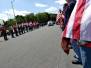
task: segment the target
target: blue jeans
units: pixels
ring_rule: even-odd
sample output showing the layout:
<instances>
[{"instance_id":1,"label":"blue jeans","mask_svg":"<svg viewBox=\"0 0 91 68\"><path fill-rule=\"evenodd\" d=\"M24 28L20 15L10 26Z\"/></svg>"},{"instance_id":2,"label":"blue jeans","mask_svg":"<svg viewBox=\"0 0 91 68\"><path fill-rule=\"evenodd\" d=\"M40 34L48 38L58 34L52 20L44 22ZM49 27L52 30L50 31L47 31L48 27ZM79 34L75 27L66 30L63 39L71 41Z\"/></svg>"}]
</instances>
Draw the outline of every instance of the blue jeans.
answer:
<instances>
[{"instance_id":1,"label":"blue jeans","mask_svg":"<svg viewBox=\"0 0 91 68\"><path fill-rule=\"evenodd\" d=\"M80 48L81 56L82 60L83 68L91 68L91 48L85 46L81 46Z\"/></svg>"},{"instance_id":2,"label":"blue jeans","mask_svg":"<svg viewBox=\"0 0 91 68\"><path fill-rule=\"evenodd\" d=\"M74 51L78 57L78 61L81 62L82 62L81 57L80 48L77 43L77 41L72 39L71 41L71 45Z\"/></svg>"}]
</instances>

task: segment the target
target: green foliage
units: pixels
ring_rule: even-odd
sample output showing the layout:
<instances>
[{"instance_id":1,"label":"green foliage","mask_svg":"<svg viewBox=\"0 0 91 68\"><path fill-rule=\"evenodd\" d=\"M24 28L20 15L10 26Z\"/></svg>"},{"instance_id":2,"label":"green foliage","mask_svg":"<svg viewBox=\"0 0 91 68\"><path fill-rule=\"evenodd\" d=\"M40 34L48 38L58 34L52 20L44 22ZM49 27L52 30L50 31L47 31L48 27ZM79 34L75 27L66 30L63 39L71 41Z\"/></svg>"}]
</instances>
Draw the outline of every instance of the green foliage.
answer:
<instances>
[{"instance_id":1,"label":"green foliage","mask_svg":"<svg viewBox=\"0 0 91 68\"><path fill-rule=\"evenodd\" d=\"M49 18L49 14L47 13L39 13L37 14L36 15L37 21L40 23L44 23L49 22L47 21L51 18Z\"/></svg>"},{"instance_id":2,"label":"green foliage","mask_svg":"<svg viewBox=\"0 0 91 68\"><path fill-rule=\"evenodd\" d=\"M23 16L19 15L18 15L15 17L17 24L22 24L20 23L25 22L25 18Z\"/></svg>"},{"instance_id":3,"label":"green foliage","mask_svg":"<svg viewBox=\"0 0 91 68\"><path fill-rule=\"evenodd\" d=\"M26 14L25 18L27 22L34 21L36 20L36 16L35 18L34 13L31 13L27 15Z\"/></svg>"},{"instance_id":4,"label":"green foliage","mask_svg":"<svg viewBox=\"0 0 91 68\"><path fill-rule=\"evenodd\" d=\"M56 21L56 18L57 14L50 14L50 20L52 21Z\"/></svg>"},{"instance_id":5,"label":"green foliage","mask_svg":"<svg viewBox=\"0 0 91 68\"><path fill-rule=\"evenodd\" d=\"M47 23L49 20L54 21L56 20L56 14L50 14L46 12L42 13L38 13L36 14L32 13L28 14L25 16L19 15L15 16L15 19L8 19L10 20L6 21L6 25L9 26L16 24L16 23L19 24L26 22L28 22L33 21L31 22L36 21L37 21L41 24L47 24Z\"/></svg>"},{"instance_id":6,"label":"green foliage","mask_svg":"<svg viewBox=\"0 0 91 68\"><path fill-rule=\"evenodd\" d=\"M8 19L10 20L6 21L6 25L8 26L12 26L12 25L16 24L16 23L14 19Z\"/></svg>"}]
</instances>

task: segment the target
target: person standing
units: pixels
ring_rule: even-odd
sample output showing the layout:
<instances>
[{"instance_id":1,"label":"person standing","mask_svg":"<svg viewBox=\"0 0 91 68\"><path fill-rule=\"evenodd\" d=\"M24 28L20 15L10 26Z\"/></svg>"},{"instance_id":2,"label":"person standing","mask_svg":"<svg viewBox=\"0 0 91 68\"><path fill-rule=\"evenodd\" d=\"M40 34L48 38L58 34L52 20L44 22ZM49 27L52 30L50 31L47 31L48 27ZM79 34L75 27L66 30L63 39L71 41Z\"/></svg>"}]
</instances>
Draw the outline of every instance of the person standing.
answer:
<instances>
[{"instance_id":1,"label":"person standing","mask_svg":"<svg viewBox=\"0 0 91 68\"><path fill-rule=\"evenodd\" d=\"M18 32L20 36L21 34L21 28L19 23L18 25Z\"/></svg>"},{"instance_id":2,"label":"person standing","mask_svg":"<svg viewBox=\"0 0 91 68\"><path fill-rule=\"evenodd\" d=\"M57 18L56 21L61 26L63 32L67 24L71 14L74 8L76 2L76 0L68 0L67 3L64 4L64 6L63 6L63 13L62 13L62 11L59 11L60 13L57 15ZM73 64L83 64L81 62L80 48L78 47L77 41L73 39L70 40L70 43L71 45L69 47L72 47L72 49L73 49L77 56L77 60L72 60L72 62ZM62 14L64 14L62 15Z\"/></svg>"},{"instance_id":3,"label":"person standing","mask_svg":"<svg viewBox=\"0 0 91 68\"><path fill-rule=\"evenodd\" d=\"M64 15L62 10L59 10L59 11L56 18L56 24L59 25L60 25L60 27L62 30L63 32L64 26Z\"/></svg>"},{"instance_id":4,"label":"person standing","mask_svg":"<svg viewBox=\"0 0 91 68\"><path fill-rule=\"evenodd\" d=\"M91 31L90 33L91 29L91 13L90 15L91 9L91 0L77 0L76 6L75 7L72 13L68 23L64 31L62 39L61 45L63 49L66 54L69 54L69 46L68 48L69 43L69 39L73 39L77 40L80 48L81 57L83 66L83 68L91 68L91 53L90 55L91 49Z\"/></svg>"},{"instance_id":5,"label":"person standing","mask_svg":"<svg viewBox=\"0 0 91 68\"><path fill-rule=\"evenodd\" d=\"M12 26L10 26L10 33L12 38L16 38L14 36L14 32L12 31L14 31Z\"/></svg>"},{"instance_id":6,"label":"person standing","mask_svg":"<svg viewBox=\"0 0 91 68\"><path fill-rule=\"evenodd\" d=\"M3 25L2 30L2 34L4 38L5 42L6 41L8 40L7 35L6 29L5 25Z\"/></svg>"},{"instance_id":7,"label":"person standing","mask_svg":"<svg viewBox=\"0 0 91 68\"><path fill-rule=\"evenodd\" d=\"M18 32L17 27L15 24L13 27L15 35L18 36Z\"/></svg>"},{"instance_id":8,"label":"person standing","mask_svg":"<svg viewBox=\"0 0 91 68\"><path fill-rule=\"evenodd\" d=\"M65 17L64 20L64 30L67 24L71 14L73 10L76 3L76 0L67 0L68 2L67 1L68 5L65 9L64 12ZM73 60L72 63L75 64L82 64L80 51L80 47L78 45L76 40L74 39L70 39L71 45L72 48L78 57L78 59L77 60Z\"/></svg>"}]
</instances>

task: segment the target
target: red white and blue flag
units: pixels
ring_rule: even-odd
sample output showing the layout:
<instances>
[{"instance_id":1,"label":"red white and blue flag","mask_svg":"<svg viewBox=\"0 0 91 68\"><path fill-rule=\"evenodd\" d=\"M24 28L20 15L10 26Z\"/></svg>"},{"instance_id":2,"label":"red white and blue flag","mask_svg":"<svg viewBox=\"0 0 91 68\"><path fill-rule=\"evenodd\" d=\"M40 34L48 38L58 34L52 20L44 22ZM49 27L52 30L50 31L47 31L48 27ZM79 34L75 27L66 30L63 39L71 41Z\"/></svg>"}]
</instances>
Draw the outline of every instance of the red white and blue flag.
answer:
<instances>
[{"instance_id":1,"label":"red white and blue flag","mask_svg":"<svg viewBox=\"0 0 91 68\"><path fill-rule=\"evenodd\" d=\"M64 31L63 36L63 37L70 38L74 39L81 40L91 41L91 0L77 0L76 4L73 10L67 25Z\"/></svg>"},{"instance_id":2,"label":"red white and blue flag","mask_svg":"<svg viewBox=\"0 0 91 68\"><path fill-rule=\"evenodd\" d=\"M62 47L65 53L69 54L69 49L68 44L69 46L69 40L70 42L69 38L78 40L91 41L91 0L77 0L76 3L76 4L72 12L67 25L66 26L65 30L64 30L62 39L61 44ZM87 44L83 44L86 45L87 47L91 47L91 43L85 43Z\"/></svg>"}]
</instances>

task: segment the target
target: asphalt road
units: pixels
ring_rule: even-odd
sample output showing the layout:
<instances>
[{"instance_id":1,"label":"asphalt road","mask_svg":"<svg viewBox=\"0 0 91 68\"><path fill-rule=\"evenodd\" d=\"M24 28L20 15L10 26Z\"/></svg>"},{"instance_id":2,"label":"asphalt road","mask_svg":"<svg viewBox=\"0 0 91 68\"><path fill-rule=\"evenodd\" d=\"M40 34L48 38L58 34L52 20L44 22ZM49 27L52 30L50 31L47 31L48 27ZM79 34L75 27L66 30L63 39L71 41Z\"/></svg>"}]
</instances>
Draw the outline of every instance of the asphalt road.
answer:
<instances>
[{"instance_id":1,"label":"asphalt road","mask_svg":"<svg viewBox=\"0 0 91 68\"><path fill-rule=\"evenodd\" d=\"M71 51L70 55L68 56L65 54L64 53L60 47L60 45L61 31L58 26L55 25L55 26L48 27L48 26L43 27L39 29L33 31L12 39L13 38L9 38L9 40L8 41L4 41L1 37L0 40L0 68L81 68L83 67L79 65L75 65L71 64L71 60L73 59L73 54L74 54L72 50Z\"/></svg>"}]
</instances>

